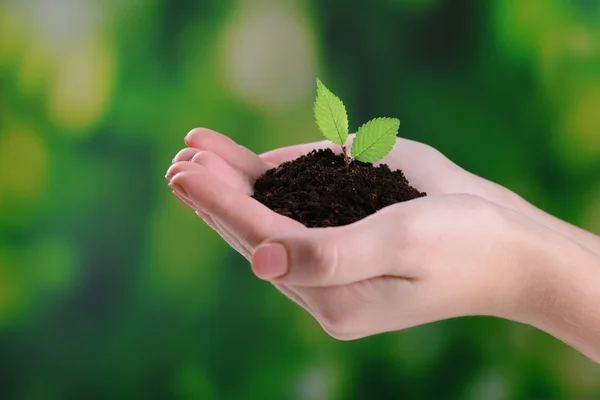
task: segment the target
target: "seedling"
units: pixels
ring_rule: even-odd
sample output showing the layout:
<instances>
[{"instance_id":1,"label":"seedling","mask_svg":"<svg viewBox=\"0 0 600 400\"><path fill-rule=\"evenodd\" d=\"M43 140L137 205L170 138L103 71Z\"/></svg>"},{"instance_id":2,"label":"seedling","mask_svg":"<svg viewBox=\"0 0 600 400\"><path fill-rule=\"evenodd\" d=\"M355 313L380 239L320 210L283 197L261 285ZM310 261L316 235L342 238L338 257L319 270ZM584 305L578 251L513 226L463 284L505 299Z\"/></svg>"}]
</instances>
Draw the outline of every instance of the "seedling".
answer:
<instances>
[{"instance_id":1,"label":"seedling","mask_svg":"<svg viewBox=\"0 0 600 400\"><path fill-rule=\"evenodd\" d=\"M376 118L360 126L351 147L350 158L345 145L349 131L348 116L343 102L334 94L317 78L317 94L314 108L315 118L320 130L326 138L332 142L341 146L346 166L348 168L353 159L359 161L372 163L380 160L386 156L393 148L400 125L400 121L395 118Z\"/></svg>"},{"instance_id":2,"label":"seedling","mask_svg":"<svg viewBox=\"0 0 600 400\"><path fill-rule=\"evenodd\" d=\"M255 181L253 198L277 213L293 219L309 227L324 227L341 226L353 223L393 204L426 196L426 194L411 186L402 171L386 164L375 166L371 164L380 160L390 152L396 142L396 135L399 129L400 120L391 118L376 118L366 123L359 128L353 143L346 148L349 131L348 117L343 103L317 79L317 91L314 109L316 121L321 131L327 139L341 147L343 157L329 149L314 150L269 170ZM340 166L345 160L345 168Z\"/></svg>"}]
</instances>

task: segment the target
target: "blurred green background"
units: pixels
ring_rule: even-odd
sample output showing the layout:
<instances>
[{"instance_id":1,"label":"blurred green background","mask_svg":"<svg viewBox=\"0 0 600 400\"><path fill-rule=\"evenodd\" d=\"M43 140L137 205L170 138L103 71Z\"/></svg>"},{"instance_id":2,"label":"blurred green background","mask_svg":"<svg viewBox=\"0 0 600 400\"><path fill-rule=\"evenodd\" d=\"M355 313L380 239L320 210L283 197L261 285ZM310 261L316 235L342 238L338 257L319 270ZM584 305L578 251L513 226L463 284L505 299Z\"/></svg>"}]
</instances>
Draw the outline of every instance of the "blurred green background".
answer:
<instances>
[{"instance_id":1,"label":"blurred green background","mask_svg":"<svg viewBox=\"0 0 600 400\"><path fill-rule=\"evenodd\" d=\"M1 0L0 5L0 399L348 399L459 398L463 399L600 398L600 368L567 346L529 327L491 318L461 318L351 342L331 340L310 316L252 274L246 261L172 196L163 177L186 132L198 125L218 130L257 152L320 138L311 111L317 75L347 103L353 129L374 116L389 115L402 119L401 136L432 144L464 168L511 188L546 211L600 233L600 2L596 0L387 0L375 1L227 0L179 1L157 0Z\"/></svg>"}]
</instances>

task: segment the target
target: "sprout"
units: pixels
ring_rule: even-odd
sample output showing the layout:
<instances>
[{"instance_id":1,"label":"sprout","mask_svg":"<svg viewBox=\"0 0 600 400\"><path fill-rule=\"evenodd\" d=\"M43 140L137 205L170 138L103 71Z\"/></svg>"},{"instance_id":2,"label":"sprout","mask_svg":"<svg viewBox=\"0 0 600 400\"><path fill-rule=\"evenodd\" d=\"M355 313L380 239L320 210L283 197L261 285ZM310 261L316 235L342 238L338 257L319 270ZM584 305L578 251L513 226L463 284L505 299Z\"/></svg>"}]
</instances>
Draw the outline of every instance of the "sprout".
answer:
<instances>
[{"instance_id":1,"label":"sprout","mask_svg":"<svg viewBox=\"0 0 600 400\"><path fill-rule=\"evenodd\" d=\"M400 125L400 120L393 118L376 118L362 125L357 132L351 148L351 157L355 160L372 163L380 160L386 156L393 148ZM334 94L317 78L317 94L314 108L315 118L320 130L326 138L332 142L341 146L347 169L351 162L348 156L345 144L349 133L347 112L342 101Z\"/></svg>"}]
</instances>

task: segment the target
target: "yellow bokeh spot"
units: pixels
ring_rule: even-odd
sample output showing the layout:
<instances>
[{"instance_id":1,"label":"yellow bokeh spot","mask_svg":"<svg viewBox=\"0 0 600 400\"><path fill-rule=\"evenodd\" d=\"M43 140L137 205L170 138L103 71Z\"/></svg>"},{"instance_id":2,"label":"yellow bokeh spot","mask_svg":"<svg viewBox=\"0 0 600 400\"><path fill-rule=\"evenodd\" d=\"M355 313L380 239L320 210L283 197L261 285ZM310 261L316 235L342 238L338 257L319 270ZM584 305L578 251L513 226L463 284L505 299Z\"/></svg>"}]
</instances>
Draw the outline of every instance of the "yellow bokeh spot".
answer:
<instances>
[{"instance_id":1,"label":"yellow bokeh spot","mask_svg":"<svg viewBox=\"0 0 600 400\"><path fill-rule=\"evenodd\" d=\"M598 54L598 50L600 47L597 42L598 35L594 35L591 31L575 25L571 30L569 35L566 39L567 45L571 52L582 57L590 56L591 57Z\"/></svg>"},{"instance_id":2,"label":"yellow bokeh spot","mask_svg":"<svg viewBox=\"0 0 600 400\"><path fill-rule=\"evenodd\" d=\"M233 17L227 26L221 43L220 68L226 85L236 97L253 105L268 110L292 109L303 102L311 99L316 73L316 54L313 34L302 12L286 2L279 2L268 7L251 4L242 6Z\"/></svg>"},{"instance_id":3,"label":"yellow bokeh spot","mask_svg":"<svg viewBox=\"0 0 600 400\"><path fill-rule=\"evenodd\" d=\"M564 131L578 146L581 156L591 159L600 159L600 84L594 86L589 86L585 88L574 97L566 113L564 125Z\"/></svg>"},{"instance_id":4,"label":"yellow bokeh spot","mask_svg":"<svg viewBox=\"0 0 600 400\"><path fill-rule=\"evenodd\" d=\"M57 125L73 132L83 133L100 119L105 111L110 99L114 83L115 67L115 60L114 55L107 43L99 38L95 38L88 41L82 41L82 45L76 49L72 49L61 62L57 69L57 73L48 97L48 110L51 117Z\"/></svg>"},{"instance_id":5,"label":"yellow bokeh spot","mask_svg":"<svg viewBox=\"0 0 600 400\"><path fill-rule=\"evenodd\" d=\"M24 199L36 197L42 190L48 167L48 153L39 135L29 128L21 126L7 126L0 136L0 198L5 195L9 195Z\"/></svg>"},{"instance_id":6,"label":"yellow bokeh spot","mask_svg":"<svg viewBox=\"0 0 600 400\"><path fill-rule=\"evenodd\" d=\"M0 67L3 66L11 61L21 45L23 39L22 35L23 27L19 22L16 16L7 5L0 2Z\"/></svg>"},{"instance_id":7,"label":"yellow bokeh spot","mask_svg":"<svg viewBox=\"0 0 600 400\"><path fill-rule=\"evenodd\" d=\"M51 72L53 67L54 61L48 51L41 38L33 37L22 50L22 55L21 53L18 74L18 83L20 91L24 94L33 94L45 84L51 76Z\"/></svg>"}]
</instances>

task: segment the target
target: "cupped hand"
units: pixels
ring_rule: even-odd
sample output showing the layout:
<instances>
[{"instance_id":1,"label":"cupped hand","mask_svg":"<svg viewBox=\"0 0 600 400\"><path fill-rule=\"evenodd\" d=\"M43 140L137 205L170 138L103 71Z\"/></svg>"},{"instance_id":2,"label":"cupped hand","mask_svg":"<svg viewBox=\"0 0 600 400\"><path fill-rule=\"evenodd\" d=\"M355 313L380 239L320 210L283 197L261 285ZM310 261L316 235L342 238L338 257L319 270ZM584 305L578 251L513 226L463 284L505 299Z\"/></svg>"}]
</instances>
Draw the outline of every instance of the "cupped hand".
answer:
<instances>
[{"instance_id":1,"label":"cupped hand","mask_svg":"<svg viewBox=\"0 0 600 400\"><path fill-rule=\"evenodd\" d=\"M387 164L393 169L401 169L414 187L431 195L464 193L474 195L515 211L535 222L548 228L595 253L600 255L600 242L597 236L559 219L537 208L513 192L504 187L473 174L459 167L437 150L427 145L406 139L398 138L392 152L381 161ZM207 129L194 129L187 135L186 142L190 147L183 150L175 157L174 161L190 161L192 156L200 151L208 151L220 157L238 171L247 171L243 174L247 181L246 190L251 193L254 180L268 169L276 166L283 162L292 160L315 149L330 148L337 153L341 152L340 147L328 141L324 141L298 145L277 149L258 156L224 136ZM349 148L355 135L350 135L346 144Z\"/></svg>"},{"instance_id":2,"label":"cupped hand","mask_svg":"<svg viewBox=\"0 0 600 400\"><path fill-rule=\"evenodd\" d=\"M316 149L330 148L339 155L341 148L328 141L317 142L281 148L263 154L259 156L225 136L208 129L199 128L193 130L186 136L185 140L189 147L180 151L173 160L173 164L167 172L167 180L182 172L194 172L193 176L209 175L211 179L217 179L238 194L245 195L237 202L248 202L247 196L252 194L254 181L268 170ZM416 142L399 138L393 150L382 162L388 164L391 169L401 169L414 187L431 195L463 193L476 195L509 208L519 208L520 204L518 196L497 185L469 173L454 164L432 147ZM237 236L224 223L221 219L202 209L198 209L180 198L183 202L196 209L197 213L233 247L249 260L257 241L250 238L259 236L253 231L262 228L251 224L247 228L253 230L252 234L247 233L242 237ZM255 202L251 202L252 207L261 209L260 215L279 232L304 226L287 219L283 220L272 213L267 213L265 207L261 207ZM208 191L212 189L205 184L199 190ZM221 198L218 202L221 206L229 199ZM347 146L351 144L354 135L349 136Z\"/></svg>"},{"instance_id":3,"label":"cupped hand","mask_svg":"<svg viewBox=\"0 0 600 400\"><path fill-rule=\"evenodd\" d=\"M585 242L587 238L573 237L584 232L576 232L576 227L568 226L536 208L511 191L499 185L466 171L455 164L437 150L428 145L406 139L398 138L392 151L381 162L389 165L391 169L401 169L411 184L419 190L431 195L450 194L471 194L515 211L572 239ZM247 195L252 194L254 181L268 170L316 149L330 148L336 153L341 154L340 147L328 141L322 141L280 148L260 155L254 153L225 136L208 129L198 128L193 130L186 136L185 140L189 147L180 151L173 160L173 165L167 174L168 178L183 170L199 170L194 164L201 165L230 186ZM214 228L218 228L220 224L201 212L198 213ZM354 135L350 135L346 144L347 148L351 145ZM248 257L251 251L242 253Z\"/></svg>"},{"instance_id":4,"label":"cupped hand","mask_svg":"<svg viewBox=\"0 0 600 400\"><path fill-rule=\"evenodd\" d=\"M420 143L399 139L394 151L384 161L392 168L400 168L415 187L428 193L428 197L390 206L356 223L342 227L309 229L297 222L272 211L250 197L254 181L268 169L318 148L330 147L327 142L288 147L258 156L224 136L210 130L196 129L185 138L189 147L179 152L166 176L174 193L193 209L233 247L252 262L252 269L258 277L269 281L312 314L332 336L342 339L349 339L463 315L509 315L519 302L526 277L506 255L528 237L517 234L534 225L524 222L519 214L510 210L513 197L495 185L465 172L433 149Z\"/></svg>"}]
</instances>

